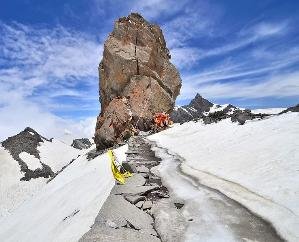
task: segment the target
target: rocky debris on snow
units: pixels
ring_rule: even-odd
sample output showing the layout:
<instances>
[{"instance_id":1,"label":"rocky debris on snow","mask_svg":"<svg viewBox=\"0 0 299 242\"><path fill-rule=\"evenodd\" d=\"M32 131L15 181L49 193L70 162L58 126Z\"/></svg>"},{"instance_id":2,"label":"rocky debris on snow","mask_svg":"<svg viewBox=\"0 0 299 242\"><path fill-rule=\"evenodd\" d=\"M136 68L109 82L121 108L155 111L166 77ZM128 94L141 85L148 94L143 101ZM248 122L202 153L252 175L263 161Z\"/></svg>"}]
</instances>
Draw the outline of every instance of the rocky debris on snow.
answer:
<instances>
[{"instance_id":1,"label":"rocky debris on snow","mask_svg":"<svg viewBox=\"0 0 299 242\"><path fill-rule=\"evenodd\" d=\"M92 145L91 141L87 138L82 138L80 139L74 139L71 145L73 147L77 149L83 150L81 149L87 149L91 147Z\"/></svg>"},{"instance_id":2,"label":"rocky debris on snow","mask_svg":"<svg viewBox=\"0 0 299 242\"><path fill-rule=\"evenodd\" d=\"M247 109L245 110L236 110L230 115L232 123L233 122L237 122L242 125L248 120L258 119L262 119L269 116L268 114L264 114L260 113L261 114L255 114L251 112L252 111Z\"/></svg>"},{"instance_id":3,"label":"rocky debris on snow","mask_svg":"<svg viewBox=\"0 0 299 242\"><path fill-rule=\"evenodd\" d=\"M258 119L262 119L270 115L261 113L257 114L252 113L251 110L247 109L243 110L236 107L230 104L221 106L222 105L217 105L212 103L198 94L197 94L193 100L187 105L180 107L176 107L174 111L171 114L171 119L176 123L182 123L192 121L197 121L202 120L205 124L209 124L218 122L224 119L231 118L231 122L237 122L242 125L248 120Z\"/></svg>"},{"instance_id":4,"label":"rocky debris on snow","mask_svg":"<svg viewBox=\"0 0 299 242\"><path fill-rule=\"evenodd\" d=\"M40 160L39 152L37 148L42 142L46 141L50 141L36 132L36 131L29 127L28 127L16 135L8 138L2 142L2 146L7 150L8 150L12 157L19 163L21 171L24 173L24 177L21 178L21 180L27 181L31 179L42 177L46 178L53 177L54 173L50 167L40 161L41 167L34 170L31 170L23 159L20 158L20 153L25 152L35 157Z\"/></svg>"},{"instance_id":5,"label":"rocky debris on snow","mask_svg":"<svg viewBox=\"0 0 299 242\"><path fill-rule=\"evenodd\" d=\"M142 137L139 136L135 137L131 137L129 141L129 148L127 154L127 161L128 165L135 165L135 161L139 159L139 171L138 166L132 177L128 178L124 185L116 184L112 190L110 195L103 205L90 230L81 238L80 242L87 242L96 240L105 242L106 241L140 241L144 242L153 241L179 241L183 234L181 229L185 228L185 221L182 220L179 209L177 209L173 200L169 198L169 193L167 188L163 185L160 177L152 173L153 168L159 164L160 160L151 149L151 144ZM165 223L164 219L169 220ZM143 175L147 173L146 177ZM169 227L166 228L164 224Z\"/></svg>"},{"instance_id":6,"label":"rocky debris on snow","mask_svg":"<svg viewBox=\"0 0 299 242\"><path fill-rule=\"evenodd\" d=\"M285 110L283 110L283 111L279 113L279 115L282 114L289 112L299 112L299 104L295 105L297 106L290 107Z\"/></svg>"},{"instance_id":7,"label":"rocky debris on snow","mask_svg":"<svg viewBox=\"0 0 299 242\"><path fill-rule=\"evenodd\" d=\"M127 139L138 130L143 131L149 131L152 127L152 120L155 113L160 112L170 113L173 109L176 97L178 96L181 86L181 79L178 71L170 61L170 55L162 31L159 26L148 22L140 15L136 13L132 13L127 17L120 18L115 23L113 31L105 42L104 47L103 58L99 66L101 112L97 120L95 136L95 142L98 150L113 146L114 144Z\"/></svg>"}]
</instances>

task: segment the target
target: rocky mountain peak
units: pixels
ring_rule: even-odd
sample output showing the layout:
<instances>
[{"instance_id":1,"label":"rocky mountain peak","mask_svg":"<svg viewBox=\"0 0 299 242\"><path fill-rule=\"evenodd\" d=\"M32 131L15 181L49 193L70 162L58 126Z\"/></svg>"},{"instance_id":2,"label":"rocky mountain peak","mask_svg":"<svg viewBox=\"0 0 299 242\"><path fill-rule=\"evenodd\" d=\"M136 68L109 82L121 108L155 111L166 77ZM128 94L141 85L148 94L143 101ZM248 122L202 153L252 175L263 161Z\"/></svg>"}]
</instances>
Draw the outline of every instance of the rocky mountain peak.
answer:
<instances>
[{"instance_id":1,"label":"rocky mountain peak","mask_svg":"<svg viewBox=\"0 0 299 242\"><path fill-rule=\"evenodd\" d=\"M37 148L41 143L45 141L50 141L42 136L33 129L28 127L16 135L9 137L1 143L4 148L9 151L12 157L19 163L21 170L24 174L23 180L29 180L32 178L44 177L48 178L54 174L50 167L42 163L42 167L34 171L30 170L27 164L20 157L21 152L25 152L39 159L40 159L39 152Z\"/></svg>"},{"instance_id":2,"label":"rocky mountain peak","mask_svg":"<svg viewBox=\"0 0 299 242\"><path fill-rule=\"evenodd\" d=\"M162 31L158 25L151 24L147 21L138 13L133 13L128 16L120 18L115 22L113 31L105 42L104 47L103 58L99 66L101 112L97 121L95 136L95 142L98 149L102 149L122 141L130 136L137 130L147 131L151 128L153 116L158 112L165 112L169 113L173 110L176 97L178 96L181 86L181 79L178 71L170 61L170 55Z\"/></svg>"},{"instance_id":3,"label":"rocky mountain peak","mask_svg":"<svg viewBox=\"0 0 299 242\"><path fill-rule=\"evenodd\" d=\"M206 99L204 99L201 95L197 93L194 99L192 99L189 105L191 107L195 108L197 111L202 112L206 112L210 110L210 106L211 108L213 105L213 103L212 103Z\"/></svg>"},{"instance_id":4,"label":"rocky mountain peak","mask_svg":"<svg viewBox=\"0 0 299 242\"><path fill-rule=\"evenodd\" d=\"M252 110L244 110L236 107L230 104L222 105L218 105L214 104L201 96L200 94L196 94L195 98L191 100L189 104L181 107L177 107L170 115L172 120L176 123L182 123L191 121L195 121L202 120L206 124L214 123L220 121L224 119L230 118L232 122L237 122L242 125L248 120L257 119L261 119L269 115L266 114L255 114L250 111Z\"/></svg>"}]
</instances>

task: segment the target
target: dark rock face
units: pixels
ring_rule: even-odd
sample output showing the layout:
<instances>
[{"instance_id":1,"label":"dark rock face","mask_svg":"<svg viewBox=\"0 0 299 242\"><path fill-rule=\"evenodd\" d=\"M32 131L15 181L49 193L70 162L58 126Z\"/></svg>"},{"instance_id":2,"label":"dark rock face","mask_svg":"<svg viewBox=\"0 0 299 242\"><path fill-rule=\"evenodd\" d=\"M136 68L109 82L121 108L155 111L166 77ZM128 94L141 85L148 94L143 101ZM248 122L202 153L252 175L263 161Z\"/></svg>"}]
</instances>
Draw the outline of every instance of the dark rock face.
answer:
<instances>
[{"instance_id":1,"label":"dark rock face","mask_svg":"<svg viewBox=\"0 0 299 242\"><path fill-rule=\"evenodd\" d=\"M74 139L71 145L73 147L77 149L83 150L81 149L87 149L91 147L92 145L92 144L88 138L82 138L80 139Z\"/></svg>"},{"instance_id":2,"label":"dark rock face","mask_svg":"<svg viewBox=\"0 0 299 242\"><path fill-rule=\"evenodd\" d=\"M174 66L170 62L170 55L166 45L162 31L157 25L151 24L144 19L141 15L133 13L126 17L121 18L115 22L114 28L105 43L103 57L99 67L101 112L98 118L95 133L95 142L98 149L104 149L131 136L135 129L146 131L151 128L152 119L154 114L158 112L165 112L170 113L173 109L176 98L180 92L181 84L180 75Z\"/></svg>"},{"instance_id":3,"label":"dark rock face","mask_svg":"<svg viewBox=\"0 0 299 242\"><path fill-rule=\"evenodd\" d=\"M170 115L171 120L176 123L182 123L190 121L201 118L202 117L204 112L208 112L213 105L214 104L208 101L208 100L203 98L200 94L197 94L193 100L187 105L180 107L176 108Z\"/></svg>"},{"instance_id":4,"label":"dark rock face","mask_svg":"<svg viewBox=\"0 0 299 242\"><path fill-rule=\"evenodd\" d=\"M290 107L283 111L278 114L281 114L289 112L299 112L299 104L295 105L297 106Z\"/></svg>"},{"instance_id":5,"label":"dark rock face","mask_svg":"<svg viewBox=\"0 0 299 242\"><path fill-rule=\"evenodd\" d=\"M176 123L182 123L192 121L197 121L202 120L205 124L209 124L218 122L224 119L231 118L231 122L237 122L242 125L248 120L258 119L262 119L270 115L267 114L253 114L250 110L246 109L247 110L242 110L230 104L226 106L226 107L219 111L211 111L213 106L221 108L221 105L216 106L216 105L208 101L198 94L197 94L193 100L189 104L182 107L176 108L171 114L171 119Z\"/></svg>"},{"instance_id":6,"label":"dark rock face","mask_svg":"<svg viewBox=\"0 0 299 242\"><path fill-rule=\"evenodd\" d=\"M34 156L40 160L39 152L37 148L40 144L40 143L46 141L44 140L50 141L44 137L40 135L34 130L28 127L23 131L16 135L8 138L2 142L2 146L9 151L13 158L19 163L21 170L24 174L24 177L20 179L28 181L33 178L37 178L41 177L48 178L54 175L54 173L48 165L41 163L42 168L38 168L34 170L30 170L27 165L19 156L23 151Z\"/></svg>"}]
</instances>

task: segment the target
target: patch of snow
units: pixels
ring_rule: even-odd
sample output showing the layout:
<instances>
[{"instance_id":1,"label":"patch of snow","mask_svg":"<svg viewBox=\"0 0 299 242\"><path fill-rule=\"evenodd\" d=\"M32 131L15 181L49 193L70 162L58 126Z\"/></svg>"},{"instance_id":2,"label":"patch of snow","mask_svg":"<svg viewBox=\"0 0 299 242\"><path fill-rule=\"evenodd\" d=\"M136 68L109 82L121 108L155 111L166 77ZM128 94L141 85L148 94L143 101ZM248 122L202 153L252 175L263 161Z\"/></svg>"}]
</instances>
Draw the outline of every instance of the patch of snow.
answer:
<instances>
[{"instance_id":1,"label":"patch of snow","mask_svg":"<svg viewBox=\"0 0 299 242\"><path fill-rule=\"evenodd\" d=\"M182 110L189 114L190 114L188 110L185 108L181 107Z\"/></svg>"},{"instance_id":2,"label":"patch of snow","mask_svg":"<svg viewBox=\"0 0 299 242\"><path fill-rule=\"evenodd\" d=\"M30 134L34 136L35 134L33 132L29 131Z\"/></svg>"},{"instance_id":3,"label":"patch of snow","mask_svg":"<svg viewBox=\"0 0 299 242\"><path fill-rule=\"evenodd\" d=\"M19 154L19 156L27 165L29 169L34 170L40 168L42 168L42 164L40 163L39 159L32 155L27 153L28 152L23 152Z\"/></svg>"},{"instance_id":4,"label":"patch of snow","mask_svg":"<svg viewBox=\"0 0 299 242\"><path fill-rule=\"evenodd\" d=\"M216 189L242 204L266 220L271 222L281 236L290 241L299 241L299 235L299 148L299 113L289 113L256 122L250 121L241 126L226 120L206 126L201 123L190 122L151 136L159 145L182 157L186 161L181 165L184 172L196 178L200 183Z\"/></svg>"},{"instance_id":5,"label":"patch of snow","mask_svg":"<svg viewBox=\"0 0 299 242\"><path fill-rule=\"evenodd\" d=\"M268 108L266 109L256 109L252 110L251 109L252 113L258 114L260 113L269 114L277 114L285 110L287 108Z\"/></svg>"},{"instance_id":6,"label":"patch of snow","mask_svg":"<svg viewBox=\"0 0 299 242\"><path fill-rule=\"evenodd\" d=\"M192 112L197 112L197 111L194 107L190 107L190 110L194 111Z\"/></svg>"},{"instance_id":7,"label":"patch of snow","mask_svg":"<svg viewBox=\"0 0 299 242\"><path fill-rule=\"evenodd\" d=\"M62 167L66 165L73 159L77 158L78 156L83 154L87 152L87 150L82 150L76 149L56 139L53 139L52 142L44 141L39 147L38 145L38 149L40 153L41 162L51 167L54 173L55 172L59 171Z\"/></svg>"},{"instance_id":8,"label":"patch of snow","mask_svg":"<svg viewBox=\"0 0 299 242\"><path fill-rule=\"evenodd\" d=\"M212 113L220 111L223 111L229 104L220 105L216 104L213 104L213 105L210 109L208 113Z\"/></svg>"},{"instance_id":9,"label":"patch of snow","mask_svg":"<svg viewBox=\"0 0 299 242\"><path fill-rule=\"evenodd\" d=\"M83 155L70 165L31 199L27 200L11 215L0 219L0 241L23 241L21 242L41 241L45 242L49 241L62 242L69 241L67 242L77 241L89 230L102 206L115 183L111 170L109 159L106 153L89 161ZM114 150L118 160L122 160L126 158L127 145Z\"/></svg>"}]
</instances>

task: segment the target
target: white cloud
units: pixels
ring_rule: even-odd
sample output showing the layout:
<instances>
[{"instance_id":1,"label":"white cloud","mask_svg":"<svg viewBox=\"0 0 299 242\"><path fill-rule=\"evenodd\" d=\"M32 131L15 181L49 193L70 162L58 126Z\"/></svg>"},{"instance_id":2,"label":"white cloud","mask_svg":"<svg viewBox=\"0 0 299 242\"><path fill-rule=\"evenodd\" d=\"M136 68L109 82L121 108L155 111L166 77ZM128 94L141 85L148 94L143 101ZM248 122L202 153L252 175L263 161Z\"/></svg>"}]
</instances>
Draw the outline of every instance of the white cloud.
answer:
<instances>
[{"instance_id":1,"label":"white cloud","mask_svg":"<svg viewBox=\"0 0 299 242\"><path fill-rule=\"evenodd\" d=\"M44 136L49 138L53 137L58 138L65 138L64 134L65 130L69 130L72 138L93 137L96 117L89 117L79 121L71 120L64 119L52 114L38 105L29 101L19 99L7 105L0 107L1 116L0 121L0 140L3 140L10 136L14 135L22 130L27 126L31 127Z\"/></svg>"},{"instance_id":2,"label":"white cloud","mask_svg":"<svg viewBox=\"0 0 299 242\"><path fill-rule=\"evenodd\" d=\"M200 55L198 49L190 47L182 47L180 48L174 48L170 50L171 56L171 62L176 66L180 68L187 68L192 67L193 64L196 63L199 58Z\"/></svg>"},{"instance_id":3,"label":"white cloud","mask_svg":"<svg viewBox=\"0 0 299 242\"><path fill-rule=\"evenodd\" d=\"M198 93L208 98L243 98L247 99L252 98L277 97L294 97L299 96L299 72L289 73L279 74L267 77L264 77L259 80L254 79L250 79L234 82L226 82L222 83L218 82L214 83L207 83L203 85L197 86L190 82L184 84L180 98L181 100L185 100L193 96Z\"/></svg>"},{"instance_id":4,"label":"white cloud","mask_svg":"<svg viewBox=\"0 0 299 242\"><path fill-rule=\"evenodd\" d=\"M92 136L90 117L78 117L79 121L75 121L71 119L64 119L53 114L53 111L58 110L66 104L56 102L55 98L68 96L75 97L81 100L82 110L94 109L98 107L98 101L92 102L98 94L98 72L97 67L102 55L101 44L89 36L73 31L64 28L60 26L51 29L45 28L37 28L17 23L7 24L0 22L0 54L1 58L0 67L0 110L1 114L0 123L0 138L5 139L8 135L13 135L28 126L32 127L43 134L48 137L59 137L67 129L72 131L75 137L86 136ZM78 104L69 102L67 110L78 109ZM85 86L85 89L76 88L76 84ZM93 91L88 93L89 89Z\"/></svg>"},{"instance_id":5,"label":"white cloud","mask_svg":"<svg viewBox=\"0 0 299 242\"><path fill-rule=\"evenodd\" d=\"M265 37L277 35L280 35L286 32L288 27L288 23L287 21L283 21L279 23L263 22L262 22L253 27L253 31L257 37Z\"/></svg>"}]
</instances>

